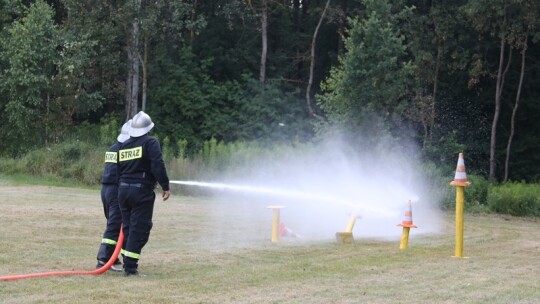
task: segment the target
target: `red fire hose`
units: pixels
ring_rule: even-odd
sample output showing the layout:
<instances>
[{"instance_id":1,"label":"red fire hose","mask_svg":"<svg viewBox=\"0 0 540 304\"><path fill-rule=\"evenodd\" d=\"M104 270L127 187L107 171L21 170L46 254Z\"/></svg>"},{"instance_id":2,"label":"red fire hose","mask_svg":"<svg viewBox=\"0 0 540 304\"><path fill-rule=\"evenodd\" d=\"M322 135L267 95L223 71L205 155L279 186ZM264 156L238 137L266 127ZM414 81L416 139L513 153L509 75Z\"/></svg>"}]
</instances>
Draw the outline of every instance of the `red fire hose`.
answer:
<instances>
[{"instance_id":1,"label":"red fire hose","mask_svg":"<svg viewBox=\"0 0 540 304\"><path fill-rule=\"evenodd\" d=\"M116 260L121 250L124 238L123 232L121 228L119 237L113 254L107 263L101 268L89 271L55 271L39 273L4 276L0 276L0 281L10 281L22 279L31 278L51 276L76 275L98 275L102 274L108 270L113 264Z\"/></svg>"}]
</instances>

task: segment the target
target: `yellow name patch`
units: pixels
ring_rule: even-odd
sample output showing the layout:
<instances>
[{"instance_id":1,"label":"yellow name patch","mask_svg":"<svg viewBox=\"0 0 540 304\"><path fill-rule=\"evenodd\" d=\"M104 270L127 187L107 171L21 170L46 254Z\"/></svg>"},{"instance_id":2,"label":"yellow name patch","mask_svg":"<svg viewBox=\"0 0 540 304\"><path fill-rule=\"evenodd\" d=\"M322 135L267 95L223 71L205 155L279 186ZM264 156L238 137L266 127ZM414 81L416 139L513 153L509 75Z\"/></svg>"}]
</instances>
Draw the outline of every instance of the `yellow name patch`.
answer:
<instances>
[{"instance_id":1,"label":"yellow name patch","mask_svg":"<svg viewBox=\"0 0 540 304\"><path fill-rule=\"evenodd\" d=\"M119 161L126 161L135 159L142 158L142 147L136 147L136 148L121 150L119 152Z\"/></svg>"},{"instance_id":2,"label":"yellow name patch","mask_svg":"<svg viewBox=\"0 0 540 304\"><path fill-rule=\"evenodd\" d=\"M117 153L115 152L106 152L105 155L105 163L117 163Z\"/></svg>"}]
</instances>

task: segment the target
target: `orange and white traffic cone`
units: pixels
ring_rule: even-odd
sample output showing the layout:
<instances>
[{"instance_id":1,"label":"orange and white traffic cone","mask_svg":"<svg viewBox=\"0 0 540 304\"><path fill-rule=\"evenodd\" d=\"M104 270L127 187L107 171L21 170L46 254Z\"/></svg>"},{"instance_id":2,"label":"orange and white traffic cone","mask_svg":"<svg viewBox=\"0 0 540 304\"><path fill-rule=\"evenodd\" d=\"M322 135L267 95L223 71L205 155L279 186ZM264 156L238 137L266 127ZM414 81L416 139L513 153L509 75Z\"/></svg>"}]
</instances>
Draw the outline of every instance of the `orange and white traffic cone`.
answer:
<instances>
[{"instance_id":1,"label":"orange and white traffic cone","mask_svg":"<svg viewBox=\"0 0 540 304\"><path fill-rule=\"evenodd\" d=\"M413 228L417 228L418 227L413 224L412 213L412 203L409 199L408 204L408 208L404 213L401 224L398 224L398 226L405 227Z\"/></svg>"},{"instance_id":2,"label":"orange and white traffic cone","mask_svg":"<svg viewBox=\"0 0 540 304\"><path fill-rule=\"evenodd\" d=\"M400 249L406 249L408 246L408 242L410 230L410 228L417 228L417 226L413 224L412 213L412 203L409 199L408 204L408 208L405 212L401 223L397 225L403 227L403 229L400 244Z\"/></svg>"},{"instance_id":3,"label":"orange and white traffic cone","mask_svg":"<svg viewBox=\"0 0 540 304\"><path fill-rule=\"evenodd\" d=\"M465 166L464 162L463 153L459 153L459 155L454 179L450 184L450 185L455 186L469 186L470 184L467 179L467 176L465 170Z\"/></svg>"},{"instance_id":4,"label":"orange and white traffic cone","mask_svg":"<svg viewBox=\"0 0 540 304\"><path fill-rule=\"evenodd\" d=\"M279 233L281 237L286 237L299 238L300 236L293 231L287 227L286 227L284 223L280 223L279 228Z\"/></svg>"}]
</instances>

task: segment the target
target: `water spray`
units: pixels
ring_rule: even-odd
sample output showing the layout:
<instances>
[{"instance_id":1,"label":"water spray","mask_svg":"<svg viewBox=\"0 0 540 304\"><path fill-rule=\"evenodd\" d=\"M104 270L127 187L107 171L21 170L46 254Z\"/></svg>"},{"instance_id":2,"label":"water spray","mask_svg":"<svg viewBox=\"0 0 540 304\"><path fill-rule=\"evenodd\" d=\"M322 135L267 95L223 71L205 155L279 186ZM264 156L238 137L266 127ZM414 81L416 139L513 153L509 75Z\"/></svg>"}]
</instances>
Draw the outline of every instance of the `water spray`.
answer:
<instances>
[{"instance_id":1,"label":"water spray","mask_svg":"<svg viewBox=\"0 0 540 304\"><path fill-rule=\"evenodd\" d=\"M213 189L234 191L277 196L300 199L304 200L315 201L333 204L339 204L351 210L358 210L358 206L338 196L331 196L324 193L306 192L274 188L255 186L237 185L220 183L206 182L173 180L169 183L182 185L204 187ZM387 215L391 212L383 208L378 208L368 205L363 205L362 208L365 211L369 211L375 214Z\"/></svg>"},{"instance_id":2,"label":"water spray","mask_svg":"<svg viewBox=\"0 0 540 304\"><path fill-rule=\"evenodd\" d=\"M220 183L201 182L195 181L178 181L170 181L170 183L184 185L204 187L216 189L221 190L225 190L245 192L263 194L277 196L281 196L293 198L304 199L316 200L321 201L332 201L337 199L334 197L330 197L325 195L317 194L312 194L304 192L296 191L265 187L251 186L236 185ZM343 204L349 204L344 202L340 202Z\"/></svg>"},{"instance_id":3,"label":"water spray","mask_svg":"<svg viewBox=\"0 0 540 304\"><path fill-rule=\"evenodd\" d=\"M53 276L76 275L100 275L106 272L113 265L120 253L121 248L123 243L124 237L122 229L120 229L120 232L116 247L110 259L105 265L100 268L94 270L88 271L54 271L38 273L3 276L0 277L0 281L11 281L30 278L42 277Z\"/></svg>"}]
</instances>

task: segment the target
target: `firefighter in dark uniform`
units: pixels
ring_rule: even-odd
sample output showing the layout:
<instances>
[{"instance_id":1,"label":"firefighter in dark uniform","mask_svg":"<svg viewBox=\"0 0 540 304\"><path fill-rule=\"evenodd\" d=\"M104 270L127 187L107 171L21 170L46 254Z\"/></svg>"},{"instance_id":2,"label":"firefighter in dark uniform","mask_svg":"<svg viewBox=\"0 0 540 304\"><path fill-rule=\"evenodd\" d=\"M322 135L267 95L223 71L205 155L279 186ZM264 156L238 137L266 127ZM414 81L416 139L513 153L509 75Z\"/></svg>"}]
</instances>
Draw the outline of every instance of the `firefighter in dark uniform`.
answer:
<instances>
[{"instance_id":1,"label":"firefighter in dark uniform","mask_svg":"<svg viewBox=\"0 0 540 304\"><path fill-rule=\"evenodd\" d=\"M117 142L106 151L105 156L105 165L102 177L101 200L102 200L105 217L107 221L105 230L103 234L101 244L98 251L97 258L97 264L96 268L101 268L109 261L114 251L119 235L122 222L122 218L120 208L118 202L118 187L117 164L117 153L122 143L129 138L129 129L131 124L131 120L123 125L120 133L117 138ZM111 266L110 270L119 272L122 271L120 260L117 257L115 263Z\"/></svg>"},{"instance_id":2,"label":"firefighter in dark uniform","mask_svg":"<svg viewBox=\"0 0 540 304\"><path fill-rule=\"evenodd\" d=\"M119 203L122 215L123 231L125 239L122 251L124 266L124 276L138 275L138 263L142 249L148 241L152 224L152 220L155 197L154 188L158 182L163 191L162 196L164 201L170 197L169 186L169 180L162 156L161 145L156 138L152 137L146 134L155 126L149 115L142 111L133 117L131 127L129 132L130 138L122 144L118 153L119 197Z\"/></svg>"}]
</instances>

